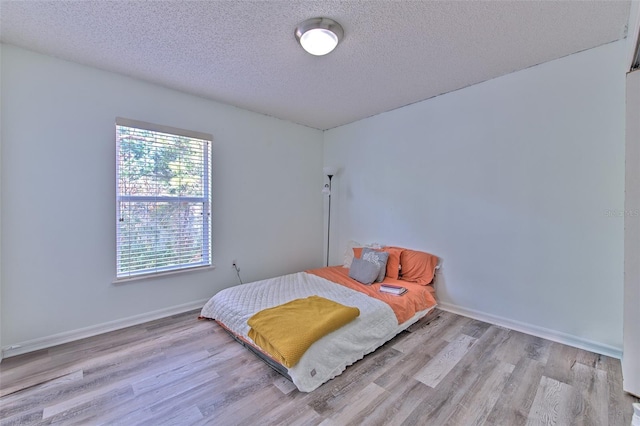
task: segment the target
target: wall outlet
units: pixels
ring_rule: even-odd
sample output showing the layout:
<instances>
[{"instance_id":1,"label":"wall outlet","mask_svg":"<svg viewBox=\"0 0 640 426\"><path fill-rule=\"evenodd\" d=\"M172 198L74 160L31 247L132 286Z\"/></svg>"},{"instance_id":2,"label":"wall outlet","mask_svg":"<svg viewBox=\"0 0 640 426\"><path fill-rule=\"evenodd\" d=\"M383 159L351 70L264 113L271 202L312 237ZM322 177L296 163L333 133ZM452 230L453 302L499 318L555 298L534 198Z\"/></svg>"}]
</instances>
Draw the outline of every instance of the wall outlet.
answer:
<instances>
[{"instance_id":1,"label":"wall outlet","mask_svg":"<svg viewBox=\"0 0 640 426\"><path fill-rule=\"evenodd\" d=\"M232 268L235 268L233 269L237 268L237 261L238 260L234 259L232 261Z\"/></svg>"}]
</instances>

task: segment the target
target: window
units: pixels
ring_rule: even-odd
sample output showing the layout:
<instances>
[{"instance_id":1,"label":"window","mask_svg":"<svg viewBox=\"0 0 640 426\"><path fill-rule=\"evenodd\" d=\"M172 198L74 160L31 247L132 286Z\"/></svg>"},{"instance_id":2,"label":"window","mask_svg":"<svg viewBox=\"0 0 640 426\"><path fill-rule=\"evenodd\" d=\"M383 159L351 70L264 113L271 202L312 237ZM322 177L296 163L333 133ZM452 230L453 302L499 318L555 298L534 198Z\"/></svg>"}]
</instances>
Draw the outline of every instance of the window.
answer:
<instances>
[{"instance_id":1,"label":"window","mask_svg":"<svg viewBox=\"0 0 640 426\"><path fill-rule=\"evenodd\" d=\"M211 135L129 120L116 118L116 131L117 278L122 279L211 265L211 247L210 236L211 228L210 155Z\"/></svg>"}]
</instances>

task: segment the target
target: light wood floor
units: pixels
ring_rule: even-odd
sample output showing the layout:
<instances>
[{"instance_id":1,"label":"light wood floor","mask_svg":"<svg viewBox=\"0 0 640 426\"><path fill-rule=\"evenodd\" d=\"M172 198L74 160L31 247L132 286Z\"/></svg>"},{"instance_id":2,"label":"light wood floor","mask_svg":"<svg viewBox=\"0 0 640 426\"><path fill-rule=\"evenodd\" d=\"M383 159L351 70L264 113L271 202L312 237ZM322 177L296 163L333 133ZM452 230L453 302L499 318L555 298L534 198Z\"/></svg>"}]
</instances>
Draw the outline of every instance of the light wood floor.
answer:
<instances>
[{"instance_id":1,"label":"light wood floor","mask_svg":"<svg viewBox=\"0 0 640 426\"><path fill-rule=\"evenodd\" d=\"M311 424L336 425L359 424L460 425L482 424L497 425L630 425L634 398L622 391L620 361L441 311L435 312L312 393L303 393L231 338L214 322L196 320L198 311L188 313L36 352L6 359L0 365L0 424L146 424L150 425L169 424Z\"/></svg>"}]
</instances>

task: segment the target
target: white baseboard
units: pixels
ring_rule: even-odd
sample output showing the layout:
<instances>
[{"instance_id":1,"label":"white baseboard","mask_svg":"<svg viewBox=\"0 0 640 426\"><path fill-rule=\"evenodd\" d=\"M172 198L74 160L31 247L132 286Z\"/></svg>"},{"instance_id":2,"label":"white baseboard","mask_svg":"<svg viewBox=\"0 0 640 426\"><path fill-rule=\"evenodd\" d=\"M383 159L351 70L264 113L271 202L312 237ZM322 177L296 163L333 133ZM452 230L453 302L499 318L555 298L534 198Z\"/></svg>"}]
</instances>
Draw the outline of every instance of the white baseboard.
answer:
<instances>
[{"instance_id":1,"label":"white baseboard","mask_svg":"<svg viewBox=\"0 0 640 426\"><path fill-rule=\"evenodd\" d=\"M443 310L478 320L511 329L516 331L535 336L556 342L618 359L622 358L622 349L558 331L537 326L497 316L474 310L443 302L439 302L437 307Z\"/></svg>"},{"instance_id":2,"label":"white baseboard","mask_svg":"<svg viewBox=\"0 0 640 426\"><path fill-rule=\"evenodd\" d=\"M19 343L3 349L0 355L0 360L6 358L70 342L166 317L196 309L202 308L208 299L203 299L197 301L166 308L100 324ZM623 356L621 349L565 333L501 317L443 302L439 302L438 307L443 310L500 326L553 341L619 359Z\"/></svg>"},{"instance_id":3,"label":"white baseboard","mask_svg":"<svg viewBox=\"0 0 640 426\"><path fill-rule=\"evenodd\" d=\"M202 308L208 299L200 300L153 311L79 329L56 334L27 341L20 343L16 343L1 350L0 359L6 358L51 347L62 344L136 325L192 310Z\"/></svg>"}]
</instances>

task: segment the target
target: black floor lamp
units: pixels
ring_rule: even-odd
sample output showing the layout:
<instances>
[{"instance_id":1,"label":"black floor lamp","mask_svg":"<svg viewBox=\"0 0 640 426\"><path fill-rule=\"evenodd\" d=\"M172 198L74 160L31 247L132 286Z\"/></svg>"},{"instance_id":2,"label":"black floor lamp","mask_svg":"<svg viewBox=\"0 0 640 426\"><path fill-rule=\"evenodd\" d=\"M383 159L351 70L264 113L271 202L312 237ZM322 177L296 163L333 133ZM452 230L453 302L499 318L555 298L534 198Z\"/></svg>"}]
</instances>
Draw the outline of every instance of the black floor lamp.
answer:
<instances>
[{"instance_id":1,"label":"black floor lamp","mask_svg":"<svg viewBox=\"0 0 640 426\"><path fill-rule=\"evenodd\" d=\"M327 247L326 266L330 265L329 264L329 257L330 237L331 203L331 188L332 180L333 176L337 173L337 168L329 166L325 166L323 169L323 173L328 177L329 182L324 185L322 192L328 196L328 211L327 234Z\"/></svg>"}]
</instances>

